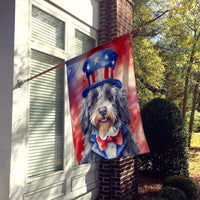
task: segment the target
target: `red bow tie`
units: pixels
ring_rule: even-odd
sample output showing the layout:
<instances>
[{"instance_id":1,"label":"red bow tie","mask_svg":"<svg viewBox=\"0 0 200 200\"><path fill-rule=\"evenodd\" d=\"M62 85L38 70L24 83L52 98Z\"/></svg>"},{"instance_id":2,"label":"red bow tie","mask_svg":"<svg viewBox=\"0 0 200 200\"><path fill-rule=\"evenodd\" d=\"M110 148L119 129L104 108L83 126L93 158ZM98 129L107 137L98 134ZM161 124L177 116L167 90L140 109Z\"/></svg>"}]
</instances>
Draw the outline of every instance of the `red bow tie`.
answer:
<instances>
[{"instance_id":1,"label":"red bow tie","mask_svg":"<svg viewBox=\"0 0 200 200\"><path fill-rule=\"evenodd\" d=\"M118 133L118 135L114 137L107 137L106 140L102 140L99 135L96 139L97 139L98 146L101 151L104 151L108 143L112 142L118 145L122 145L123 144L122 131L121 129Z\"/></svg>"}]
</instances>

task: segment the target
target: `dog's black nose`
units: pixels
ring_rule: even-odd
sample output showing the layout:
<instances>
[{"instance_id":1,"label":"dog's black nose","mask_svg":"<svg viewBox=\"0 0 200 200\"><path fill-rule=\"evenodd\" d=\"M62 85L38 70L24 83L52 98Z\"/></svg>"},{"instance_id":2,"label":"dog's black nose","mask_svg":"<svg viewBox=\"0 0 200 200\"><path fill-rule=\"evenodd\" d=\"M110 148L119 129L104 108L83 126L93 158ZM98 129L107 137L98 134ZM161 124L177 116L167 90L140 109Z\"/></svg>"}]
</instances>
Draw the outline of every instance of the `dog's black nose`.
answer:
<instances>
[{"instance_id":1,"label":"dog's black nose","mask_svg":"<svg viewBox=\"0 0 200 200\"><path fill-rule=\"evenodd\" d=\"M104 107L99 108L99 111L100 115L105 116L107 113L107 107L104 106Z\"/></svg>"}]
</instances>

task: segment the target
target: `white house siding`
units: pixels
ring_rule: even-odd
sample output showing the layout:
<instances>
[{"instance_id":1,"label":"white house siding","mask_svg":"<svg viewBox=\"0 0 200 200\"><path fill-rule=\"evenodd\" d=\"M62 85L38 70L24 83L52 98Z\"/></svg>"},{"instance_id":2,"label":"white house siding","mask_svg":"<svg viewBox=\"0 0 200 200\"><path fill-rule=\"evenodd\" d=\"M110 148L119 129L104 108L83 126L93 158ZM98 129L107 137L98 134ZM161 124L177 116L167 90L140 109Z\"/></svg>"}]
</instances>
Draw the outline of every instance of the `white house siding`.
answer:
<instances>
[{"instance_id":1,"label":"white house siding","mask_svg":"<svg viewBox=\"0 0 200 200\"><path fill-rule=\"evenodd\" d=\"M29 78L30 56L31 48L40 50L53 55L61 59L66 60L74 57L74 41L75 29L80 31L97 40L99 0L47 0L1 0L0 7L0 88L0 146L0 200L24 200L79 199L95 199L98 193L98 164L94 163L90 165L76 166L74 163L70 116L67 94L67 86L65 89L65 102L64 151L63 170L33 179L27 178L28 142L29 98L29 82L18 88L18 82ZM54 48L49 49L45 46L36 42L31 39L30 29L31 9L32 5L38 7L65 22L65 50L58 50ZM65 81L67 84L67 78L65 75Z\"/></svg>"},{"instance_id":2,"label":"white house siding","mask_svg":"<svg viewBox=\"0 0 200 200\"><path fill-rule=\"evenodd\" d=\"M9 184L10 164L11 140L12 118L12 107L13 75L13 69L14 47L14 1L10 0L2 0L0 4L0 200L4 200L8 199L9 191Z\"/></svg>"},{"instance_id":3,"label":"white house siding","mask_svg":"<svg viewBox=\"0 0 200 200\"><path fill-rule=\"evenodd\" d=\"M99 15L99 0L64 0L66 1L60 0L50 0L50 2L55 3L60 6L68 12L79 19L80 19L84 22L93 27L96 29L98 29Z\"/></svg>"}]
</instances>

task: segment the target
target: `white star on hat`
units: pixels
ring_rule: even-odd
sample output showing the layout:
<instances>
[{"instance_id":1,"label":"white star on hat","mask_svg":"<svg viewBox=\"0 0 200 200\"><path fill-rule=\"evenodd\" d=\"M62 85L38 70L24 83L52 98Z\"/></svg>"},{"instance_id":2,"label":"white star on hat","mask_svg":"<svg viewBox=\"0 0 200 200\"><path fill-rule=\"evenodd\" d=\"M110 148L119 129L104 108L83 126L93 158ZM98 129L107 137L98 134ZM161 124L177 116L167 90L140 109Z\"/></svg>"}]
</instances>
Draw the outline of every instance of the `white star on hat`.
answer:
<instances>
[{"instance_id":1,"label":"white star on hat","mask_svg":"<svg viewBox=\"0 0 200 200\"><path fill-rule=\"evenodd\" d=\"M99 57L95 57L94 59L95 65L98 63L99 63Z\"/></svg>"},{"instance_id":2,"label":"white star on hat","mask_svg":"<svg viewBox=\"0 0 200 200\"><path fill-rule=\"evenodd\" d=\"M107 54L104 56L104 59L108 59L109 58Z\"/></svg>"},{"instance_id":3,"label":"white star on hat","mask_svg":"<svg viewBox=\"0 0 200 200\"><path fill-rule=\"evenodd\" d=\"M87 66L87 69L89 72L90 68L89 63Z\"/></svg>"}]
</instances>

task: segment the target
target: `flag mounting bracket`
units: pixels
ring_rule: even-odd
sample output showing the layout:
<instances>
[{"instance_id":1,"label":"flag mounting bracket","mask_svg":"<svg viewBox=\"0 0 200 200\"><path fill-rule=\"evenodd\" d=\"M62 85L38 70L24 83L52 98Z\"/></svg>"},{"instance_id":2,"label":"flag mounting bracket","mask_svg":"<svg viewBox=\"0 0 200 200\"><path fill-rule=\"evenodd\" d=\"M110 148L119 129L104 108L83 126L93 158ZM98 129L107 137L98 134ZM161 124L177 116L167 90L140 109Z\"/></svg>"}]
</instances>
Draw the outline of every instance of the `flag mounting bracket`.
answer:
<instances>
[{"instance_id":1,"label":"flag mounting bracket","mask_svg":"<svg viewBox=\"0 0 200 200\"><path fill-rule=\"evenodd\" d=\"M21 88L21 87L24 83L26 81L18 80L17 79L17 84L15 85L13 89Z\"/></svg>"},{"instance_id":2,"label":"flag mounting bracket","mask_svg":"<svg viewBox=\"0 0 200 200\"><path fill-rule=\"evenodd\" d=\"M132 38L137 36L137 34L141 32L141 28L139 27L138 27L134 29L129 33L132 35Z\"/></svg>"}]
</instances>

